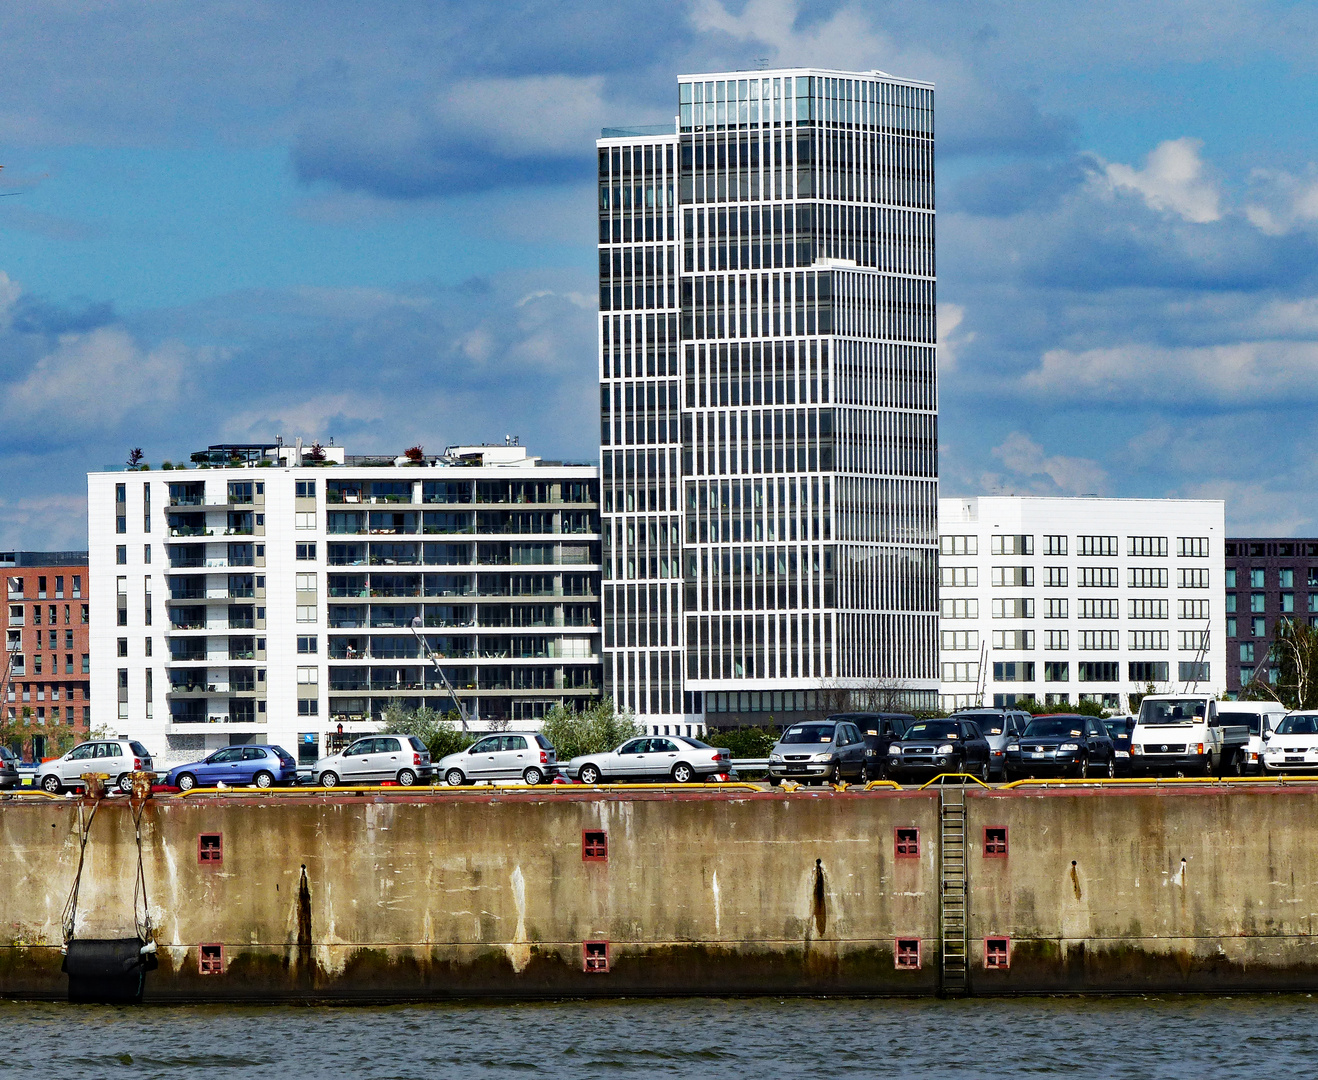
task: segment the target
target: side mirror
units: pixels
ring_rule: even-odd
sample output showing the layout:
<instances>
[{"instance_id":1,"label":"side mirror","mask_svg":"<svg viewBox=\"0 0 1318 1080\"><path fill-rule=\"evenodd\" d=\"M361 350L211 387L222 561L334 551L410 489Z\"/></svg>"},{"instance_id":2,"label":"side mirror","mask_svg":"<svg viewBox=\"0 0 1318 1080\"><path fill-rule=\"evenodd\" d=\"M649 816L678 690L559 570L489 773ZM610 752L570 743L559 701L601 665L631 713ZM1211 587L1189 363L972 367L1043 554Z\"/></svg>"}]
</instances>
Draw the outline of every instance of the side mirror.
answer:
<instances>
[{"instance_id":1,"label":"side mirror","mask_svg":"<svg viewBox=\"0 0 1318 1080\"><path fill-rule=\"evenodd\" d=\"M1273 732L1270 730L1264 730L1262 737L1265 742L1271 739Z\"/></svg>"}]
</instances>

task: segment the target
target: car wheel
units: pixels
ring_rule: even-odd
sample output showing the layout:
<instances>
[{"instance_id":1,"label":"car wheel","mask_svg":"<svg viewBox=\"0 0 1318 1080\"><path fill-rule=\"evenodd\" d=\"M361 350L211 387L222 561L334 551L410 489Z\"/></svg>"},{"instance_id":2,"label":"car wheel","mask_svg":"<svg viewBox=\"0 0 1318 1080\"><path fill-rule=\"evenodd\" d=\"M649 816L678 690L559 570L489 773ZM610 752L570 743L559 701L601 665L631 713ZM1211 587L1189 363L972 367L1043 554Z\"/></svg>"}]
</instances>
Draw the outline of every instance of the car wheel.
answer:
<instances>
[{"instance_id":1,"label":"car wheel","mask_svg":"<svg viewBox=\"0 0 1318 1080\"><path fill-rule=\"evenodd\" d=\"M688 783L695 779L694 770L686 763L678 763L672 770L672 779L679 784L683 784Z\"/></svg>"},{"instance_id":2,"label":"car wheel","mask_svg":"<svg viewBox=\"0 0 1318 1080\"><path fill-rule=\"evenodd\" d=\"M979 773L979 779L986 784L988 784L990 780L990 766L986 761L982 766Z\"/></svg>"},{"instance_id":3,"label":"car wheel","mask_svg":"<svg viewBox=\"0 0 1318 1080\"><path fill-rule=\"evenodd\" d=\"M1116 777L1115 758L1108 761L1107 772L1107 778L1112 779Z\"/></svg>"},{"instance_id":4,"label":"car wheel","mask_svg":"<svg viewBox=\"0 0 1318 1080\"><path fill-rule=\"evenodd\" d=\"M53 774L49 774L42 779L42 789L50 794L59 794L62 790L62 785L58 777Z\"/></svg>"},{"instance_id":5,"label":"car wheel","mask_svg":"<svg viewBox=\"0 0 1318 1080\"><path fill-rule=\"evenodd\" d=\"M580 768L578 775L580 780L583 784L594 785L598 783L600 779L600 772L597 766L588 763Z\"/></svg>"},{"instance_id":6,"label":"car wheel","mask_svg":"<svg viewBox=\"0 0 1318 1080\"><path fill-rule=\"evenodd\" d=\"M176 782L179 789L184 792L192 790L196 785L196 779L192 774L184 773L179 776Z\"/></svg>"},{"instance_id":7,"label":"car wheel","mask_svg":"<svg viewBox=\"0 0 1318 1080\"><path fill-rule=\"evenodd\" d=\"M1089 763L1086 757L1079 765L1076 770L1076 777L1079 779L1087 779L1089 775Z\"/></svg>"},{"instance_id":8,"label":"car wheel","mask_svg":"<svg viewBox=\"0 0 1318 1080\"><path fill-rule=\"evenodd\" d=\"M544 779L542 771L535 767L529 767L524 771L523 778L526 784L530 786L537 786L543 783Z\"/></svg>"},{"instance_id":9,"label":"car wheel","mask_svg":"<svg viewBox=\"0 0 1318 1080\"><path fill-rule=\"evenodd\" d=\"M452 787L456 787L463 786L466 782L466 778L460 769L452 768L446 774L445 779L447 784Z\"/></svg>"},{"instance_id":10,"label":"car wheel","mask_svg":"<svg viewBox=\"0 0 1318 1080\"><path fill-rule=\"evenodd\" d=\"M825 776L822 782L828 784L836 784L840 782L841 778L841 770L840 763L835 761L828 772Z\"/></svg>"},{"instance_id":11,"label":"car wheel","mask_svg":"<svg viewBox=\"0 0 1318 1080\"><path fill-rule=\"evenodd\" d=\"M399 786L409 787L415 785L417 778L415 772L409 769L403 769L397 774L396 779Z\"/></svg>"},{"instance_id":12,"label":"car wheel","mask_svg":"<svg viewBox=\"0 0 1318 1080\"><path fill-rule=\"evenodd\" d=\"M863 786L870 782L870 774L868 762L863 762L858 780L859 784Z\"/></svg>"},{"instance_id":13,"label":"car wheel","mask_svg":"<svg viewBox=\"0 0 1318 1080\"><path fill-rule=\"evenodd\" d=\"M321 774L320 781L321 786L328 788L336 787L339 782L339 776L332 771L326 771Z\"/></svg>"},{"instance_id":14,"label":"car wheel","mask_svg":"<svg viewBox=\"0 0 1318 1080\"><path fill-rule=\"evenodd\" d=\"M1206 777L1212 777L1215 771L1213 767L1212 755L1210 751L1205 757L1203 767L1203 775Z\"/></svg>"},{"instance_id":15,"label":"car wheel","mask_svg":"<svg viewBox=\"0 0 1318 1080\"><path fill-rule=\"evenodd\" d=\"M1237 751L1232 757L1229 769L1230 776L1239 777L1245 775L1245 766L1243 756L1243 752Z\"/></svg>"},{"instance_id":16,"label":"car wheel","mask_svg":"<svg viewBox=\"0 0 1318 1080\"><path fill-rule=\"evenodd\" d=\"M133 786L133 781L131 773L124 773L117 778L116 786L122 793L131 794Z\"/></svg>"},{"instance_id":17,"label":"car wheel","mask_svg":"<svg viewBox=\"0 0 1318 1080\"><path fill-rule=\"evenodd\" d=\"M272 787L274 782L274 778L272 774L265 771L261 771L256 774L253 779L254 785L260 789L268 789Z\"/></svg>"}]
</instances>

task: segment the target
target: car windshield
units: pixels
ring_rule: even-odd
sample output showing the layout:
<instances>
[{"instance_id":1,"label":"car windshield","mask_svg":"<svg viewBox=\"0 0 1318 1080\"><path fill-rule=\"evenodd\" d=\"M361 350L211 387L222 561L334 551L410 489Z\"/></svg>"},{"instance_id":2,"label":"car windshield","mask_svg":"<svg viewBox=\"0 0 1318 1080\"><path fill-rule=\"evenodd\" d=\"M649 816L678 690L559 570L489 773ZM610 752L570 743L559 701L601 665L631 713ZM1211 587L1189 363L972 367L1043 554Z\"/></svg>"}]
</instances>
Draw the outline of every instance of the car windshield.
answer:
<instances>
[{"instance_id":1,"label":"car windshield","mask_svg":"<svg viewBox=\"0 0 1318 1080\"><path fill-rule=\"evenodd\" d=\"M1230 725L1247 726L1251 735L1258 736L1262 734L1262 715L1255 713L1219 712L1219 719L1221 724Z\"/></svg>"},{"instance_id":2,"label":"car windshield","mask_svg":"<svg viewBox=\"0 0 1318 1080\"><path fill-rule=\"evenodd\" d=\"M1151 700L1146 698L1141 704L1139 718L1140 725L1188 725L1203 721L1205 713L1205 704L1203 698L1174 698Z\"/></svg>"},{"instance_id":3,"label":"car windshield","mask_svg":"<svg viewBox=\"0 0 1318 1080\"><path fill-rule=\"evenodd\" d=\"M977 723L983 732L987 735L999 735L1003 733L1004 727L1004 717L997 714L970 714L957 714L957 718L968 720Z\"/></svg>"},{"instance_id":4,"label":"car windshield","mask_svg":"<svg viewBox=\"0 0 1318 1080\"><path fill-rule=\"evenodd\" d=\"M1278 735L1312 735L1318 733L1318 717L1310 715L1293 715L1285 718L1281 721L1276 730Z\"/></svg>"},{"instance_id":5,"label":"car windshield","mask_svg":"<svg viewBox=\"0 0 1318 1080\"><path fill-rule=\"evenodd\" d=\"M779 740L781 744L813 744L831 742L834 734L834 725L822 723L820 724L800 724L788 729Z\"/></svg>"},{"instance_id":6,"label":"car windshield","mask_svg":"<svg viewBox=\"0 0 1318 1080\"><path fill-rule=\"evenodd\" d=\"M1082 726L1078 719L1073 717L1062 717L1060 718L1041 718L1033 720L1028 724L1022 736L1024 738L1077 737L1082 734Z\"/></svg>"},{"instance_id":7,"label":"car windshield","mask_svg":"<svg viewBox=\"0 0 1318 1080\"><path fill-rule=\"evenodd\" d=\"M959 736L959 725L950 721L915 722L906 732L904 738L909 740L920 739L943 739Z\"/></svg>"}]
</instances>

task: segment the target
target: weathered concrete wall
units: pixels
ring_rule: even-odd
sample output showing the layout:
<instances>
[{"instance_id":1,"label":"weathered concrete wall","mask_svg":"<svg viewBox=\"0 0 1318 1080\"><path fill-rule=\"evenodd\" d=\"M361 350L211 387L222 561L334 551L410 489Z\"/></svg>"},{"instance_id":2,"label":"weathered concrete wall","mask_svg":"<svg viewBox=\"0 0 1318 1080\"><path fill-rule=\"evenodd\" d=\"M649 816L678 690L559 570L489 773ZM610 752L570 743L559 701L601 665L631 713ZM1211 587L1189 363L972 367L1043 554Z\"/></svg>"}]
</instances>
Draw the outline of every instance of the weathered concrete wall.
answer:
<instances>
[{"instance_id":1,"label":"weathered concrete wall","mask_svg":"<svg viewBox=\"0 0 1318 1080\"><path fill-rule=\"evenodd\" d=\"M894 860L892 838L896 825L936 830L937 801L926 796L634 794L602 796L571 794L234 799L204 796L150 801L143 816L145 867L162 966L147 977L148 999L405 998L457 995L575 995L715 992L932 993L937 983L933 965L913 973L894 969L894 937L937 938L936 873L933 848L919 860ZM54 802L0 807L0 840L8 863L25 869L0 881L9 957L0 963L0 994L62 997L60 918L77 863L77 807ZM130 934L136 853L129 806L103 803L91 830L79 904L79 936ZM583 972L583 941L609 942L610 972L604 975ZM582 861L584 829L608 831L608 862ZM224 974L199 975L198 946L224 944ZM200 833L223 834L223 864L198 864Z\"/></svg>"},{"instance_id":2,"label":"weathered concrete wall","mask_svg":"<svg viewBox=\"0 0 1318 1080\"><path fill-rule=\"evenodd\" d=\"M147 1000L377 1000L437 997L759 993L931 994L937 990L939 912L937 793L571 792L164 798L147 803L142 816L144 869L162 966L147 977ZM977 993L1314 987L1318 982L1318 854L1308 840L1318 787L968 793L970 988ZM0 804L0 913L0 995L63 998L68 985L60 970L61 916L77 866L80 804L63 801ZM137 852L129 804L102 803L92 824L79 901L79 936L131 936ZM919 937L923 963L917 972L895 969L894 942ZM610 972L583 972L583 941L609 942ZM582 861L582 830L608 831L608 862ZM993 971L984 964L984 938L1009 937L1010 965ZM894 829L919 828L919 858L895 858ZM216 866L198 863L201 833L223 835L223 862ZM1007 827L1007 857L984 858L983 829ZM223 945L223 973L199 973L200 946Z\"/></svg>"},{"instance_id":3,"label":"weathered concrete wall","mask_svg":"<svg viewBox=\"0 0 1318 1080\"><path fill-rule=\"evenodd\" d=\"M1007 793L972 793L968 799L972 989L978 993L1073 991L1224 991L1244 989L1313 988L1318 982L1318 846L1312 841L1318 790L1251 785L1231 788L1113 790L1100 794L1073 789ZM993 934L1011 938L1010 964L1006 970L985 969L984 939ZM1007 858L984 858L983 828L1008 828Z\"/></svg>"}]
</instances>

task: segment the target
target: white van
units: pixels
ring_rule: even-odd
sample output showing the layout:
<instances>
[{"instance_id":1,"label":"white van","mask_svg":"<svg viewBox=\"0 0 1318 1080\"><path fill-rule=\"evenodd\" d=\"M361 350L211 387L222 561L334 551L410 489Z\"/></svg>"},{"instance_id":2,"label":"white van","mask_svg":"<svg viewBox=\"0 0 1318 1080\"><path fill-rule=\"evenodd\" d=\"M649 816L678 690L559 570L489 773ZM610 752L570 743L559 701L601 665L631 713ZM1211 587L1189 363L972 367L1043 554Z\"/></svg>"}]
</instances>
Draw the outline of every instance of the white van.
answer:
<instances>
[{"instance_id":1,"label":"white van","mask_svg":"<svg viewBox=\"0 0 1318 1080\"><path fill-rule=\"evenodd\" d=\"M1249 701L1227 701L1218 703L1218 713L1222 723L1248 726L1250 734L1245 750L1245 771L1252 774L1263 774L1263 751L1267 736L1274 732L1278 724L1288 713L1287 707L1275 702Z\"/></svg>"},{"instance_id":2,"label":"white van","mask_svg":"<svg viewBox=\"0 0 1318 1080\"><path fill-rule=\"evenodd\" d=\"M1219 718L1217 701L1213 695L1191 694L1149 695L1143 698L1131 738L1132 772L1139 775L1219 776L1225 774L1240 775L1244 769L1244 749L1249 737L1248 727L1238 724L1225 725Z\"/></svg>"}]
</instances>

